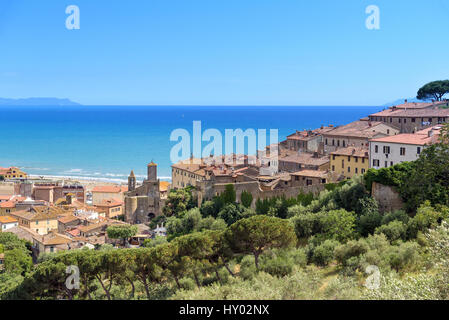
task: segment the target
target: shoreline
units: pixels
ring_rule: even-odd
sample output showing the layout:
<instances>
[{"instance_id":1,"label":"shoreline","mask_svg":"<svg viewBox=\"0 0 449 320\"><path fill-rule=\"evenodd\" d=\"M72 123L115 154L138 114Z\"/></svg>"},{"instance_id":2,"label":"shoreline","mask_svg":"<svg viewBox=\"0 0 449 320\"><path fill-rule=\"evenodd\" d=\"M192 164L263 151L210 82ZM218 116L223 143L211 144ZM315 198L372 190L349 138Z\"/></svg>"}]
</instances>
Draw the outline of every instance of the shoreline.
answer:
<instances>
[{"instance_id":1,"label":"shoreline","mask_svg":"<svg viewBox=\"0 0 449 320\"><path fill-rule=\"evenodd\" d=\"M29 174L27 178L34 179L62 180L72 182L78 182L86 187L86 191L89 191L96 186L113 185L127 185L127 180L123 179L118 179L103 177L96 177L76 176L64 175L66 176L50 175L43 175ZM166 177L157 177L162 181L167 181L171 182L171 178L169 179Z\"/></svg>"}]
</instances>

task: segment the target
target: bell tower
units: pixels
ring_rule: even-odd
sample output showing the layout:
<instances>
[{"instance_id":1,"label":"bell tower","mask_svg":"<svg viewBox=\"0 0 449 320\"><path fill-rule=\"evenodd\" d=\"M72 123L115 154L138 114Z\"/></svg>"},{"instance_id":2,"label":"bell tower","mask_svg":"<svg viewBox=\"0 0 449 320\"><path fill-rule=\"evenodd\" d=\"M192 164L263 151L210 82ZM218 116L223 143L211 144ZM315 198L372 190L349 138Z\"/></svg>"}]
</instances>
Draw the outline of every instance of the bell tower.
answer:
<instances>
[{"instance_id":1,"label":"bell tower","mask_svg":"<svg viewBox=\"0 0 449 320\"><path fill-rule=\"evenodd\" d=\"M148 164L147 169L147 180L153 182L157 182L157 164L155 164L152 160L151 163Z\"/></svg>"},{"instance_id":2,"label":"bell tower","mask_svg":"<svg viewBox=\"0 0 449 320\"><path fill-rule=\"evenodd\" d=\"M136 187L136 179L135 175L133 171L132 170L128 178L128 191L134 191Z\"/></svg>"}]
</instances>

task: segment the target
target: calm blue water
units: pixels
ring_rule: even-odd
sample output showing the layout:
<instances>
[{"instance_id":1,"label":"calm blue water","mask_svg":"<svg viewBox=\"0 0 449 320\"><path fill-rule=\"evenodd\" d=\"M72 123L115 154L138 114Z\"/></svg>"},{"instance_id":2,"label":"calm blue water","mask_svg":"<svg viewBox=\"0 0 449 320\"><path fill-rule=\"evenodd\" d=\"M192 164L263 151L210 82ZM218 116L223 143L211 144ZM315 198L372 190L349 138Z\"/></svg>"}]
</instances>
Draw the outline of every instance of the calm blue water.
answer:
<instances>
[{"instance_id":1,"label":"calm blue water","mask_svg":"<svg viewBox=\"0 0 449 320\"><path fill-rule=\"evenodd\" d=\"M381 107L193 107L181 106L177 107L95 106L78 106L74 107L0 107L0 134L1 138L0 157L0 166L4 167L13 165L21 167L31 174L102 178L117 179L126 179L132 168L141 179L145 174L146 164L152 160L159 164L158 174L162 179L170 177L170 150L176 143L169 140L171 132L175 129L183 128L192 133L192 121L202 121L202 130L213 128L219 129L224 136L224 129L279 129L279 139L283 139L296 130L311 129L330 124L338 125L345 124L382 109Z\"/></svg>"}]
</instances>

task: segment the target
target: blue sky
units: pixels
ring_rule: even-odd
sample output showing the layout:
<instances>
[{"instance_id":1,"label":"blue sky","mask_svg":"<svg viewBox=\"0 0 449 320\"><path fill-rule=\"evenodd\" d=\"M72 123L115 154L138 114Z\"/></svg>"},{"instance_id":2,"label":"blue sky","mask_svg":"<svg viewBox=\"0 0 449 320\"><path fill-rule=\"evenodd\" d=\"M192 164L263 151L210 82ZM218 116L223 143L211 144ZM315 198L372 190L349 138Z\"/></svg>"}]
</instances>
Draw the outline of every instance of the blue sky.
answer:
<instances>
[{"instance_id":1,"label":"blue sky","mask_svg":"<svg viewBox=\"0 0 449 320\"><path fill-rule=\"evenodd\" d=\"M419 87L429 81L449 78L449 3L444 0L369 0L156 0L69 0L1 0L0 8L0 97L12 98L41 97L69 98L84 104L213 105L375 105L414 95ZM67 30L65 7L73 4L79 6L81 15L81 30ZM380 30L367 30L365 7L373 4L380 8Z\"/></svg>"}]
</instances>

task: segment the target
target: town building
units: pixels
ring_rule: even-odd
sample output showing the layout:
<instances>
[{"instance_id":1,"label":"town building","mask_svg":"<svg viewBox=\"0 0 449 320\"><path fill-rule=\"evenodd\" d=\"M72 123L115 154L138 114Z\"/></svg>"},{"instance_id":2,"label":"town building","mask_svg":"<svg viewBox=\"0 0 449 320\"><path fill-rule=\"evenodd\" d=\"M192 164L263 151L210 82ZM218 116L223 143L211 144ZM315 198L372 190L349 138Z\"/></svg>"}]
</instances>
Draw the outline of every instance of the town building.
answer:
<instances>
[{"instance_id":1,"label":"town building","mask_svg":"<svg viewBox=\"0 0 449 320\"><path fill-rule=\"evenodd\" d=\"M144 180L141 186L137 186L137 181L133 170L128 178L128 192L126 192L124 200L125 204L125 221L132 224L148 223L153 218L160 215L163 202L161 202L160 191L160 181L157 176L157 165L153 161L147 165L147 179Z\"/></svg>"},{"instance_id":2,"label":"town building","mask_svg":"<svg viewBox=\"0 0 449 320\"><path fill-rule=\"evenodd\" d=\"M41 208L37 207L34 207L29 210L21 211L16 211L10 214L10 216L18 220L20 226L30 229L34 232L40 235L45 235L52 231L58 229L58 218L63 215L62 212L52 207L45 207Z\"/></svg>"},{"instance_id":3,"label":"town building","mask_svg":"<svg viewBox=\"0 0 449 320\"><path fill-rule=\"evenodd\" d=\"M109 200L114 199L118 201L124 201L124 196L125 194L128 190L128 186L116 185L108 185L104 186L95 186L92 190L92 204L95 205L101 205L105 200Z\"/></svg>"},{"instance_id":4,"label":"town building","mask_svg":"<svg viewBox=\"0 0 449 320\"><path fill-rule=\"evenodd\" d=\"M329 170L329 157L320 155L318 152L310 153L299 152L279 159L279 172L296 172L302 170L318 170L325 171Z\"/></svg>"},{"instance_id":5,"label":"town building","mask_svg":"<svg viewBox=\"0 0 449 320\"><path fill-rule=\"evenodd\" d=\"M6 232L7 230L18 226L18 220L12 217L8 216L0 216L0 232Z\"/></svg>"},{"instance_id":6,"label":"town building","mask_svg":"<svg viewBox=\"0 0 449 320\"><path fill-rule=\"evenodd\" d=\"M397 134L399 133L399 129L384 123L371 121L359 120L346 125L340 126L329 132L323 134L325 154L328 154L340 148L345 148L350 146L361 147L368 147L368 141L373 138L388 136Z\"/></svg>"},{"instance_id":7,"label":"town building","mask_svg":"<svg viewBox=\"0 0 449 320\"><path fill-rule=\"evenodd\" d=\"M33 235L33 241L32 250L36 257L44 253L53 253L61 251L70 250L73 241L70 237L60 234L55 231L44 235Z\"/></svg>"},{"instance_id":8,"label":"town building","mask_svg":"<svg viewBox=\"0 0 449 320\"><path fill-rule=\"evenodd\" d=\"M14 167L4 168L0 167L0 176L2 176L5 180L18 179L26 179L28 175L23 171L20 169L16 167Z\"/></svg>"},{"instance_id":9,"label":"town building","mask_svg":"<svg viewBox=\"0 0 449 320\"><path fill-rule=\"evenodd\" d=\"M441 101L443 102L424 103L417 106L413 103L406 103L400 106L394 106L388 109L370 115L369 118L372 121L379 121L399 129L401 133L413 133L426 128L449 122L449 101Z\"/></svg>"},{"instance_id":10,"label":"town building","mask_svg":"<svg viewBox=\"0 0 449 320\"><path fill-rule=\"evenodd\" d=\"M328 171L316 170L303 170L291 174L293 181L293 185L304 187L312 186L317 185L323 185L327 183L328 183L329 176L329 172Z\"/></svg>"},{"instance_id":11,"label":"town building","mask_svg":"<svg viewBox=\"0 0 449 320\"><path fill-rule=\"evenodd\" d=\"M354 147L350 147L342 148L338 149L330 154L330 170L335 173L339 175L343 179L351 178L356 175L360 175L365 173L369 168L369 152L367 147Z\"/></svg>"},{"instance_id":12,"label":"town building","mask_svg":"<svg viewBox=\"0 0 449 320\"><path fill-rule=\"evenodd\" d=\"M120 200L116 199L104 199L102 203L95 205L96 210L99 212L103 212L105 217L108 218L115 218L123 215L123 212L124 202Z\"/></svg>"},{"instance_id":13,"label":"town building","mask_svg":"<svg viewBox=\"0 0 449 320\"><path fill-rule=\"evenodd\" d=\"M417 160L424 149L427 146L438 142L441 126L435 126L433 127L421 130L415 133L405 133L394 136L372 139L369 144L370 168L374 168L376 169L389 167L399 163Z\"/></svg>"},{"instance_id":14,"label":"town building","mask_svg":"<svg viewBox=\"0 0 449 320\"><path fill-rule=\"evenodd\" d=\"M317 129L311 130L297 131L291 135L287 136L287 148L294 151L311 152L318 152L322 153L323 143L323 133L327 133L335 129L334 125L325 127L323 126Z\"/></svg>"}]
</instances>

